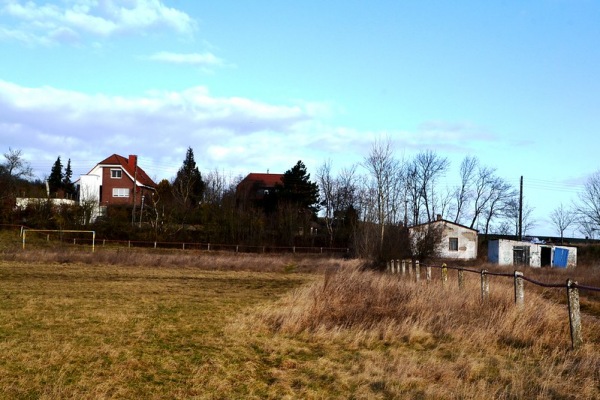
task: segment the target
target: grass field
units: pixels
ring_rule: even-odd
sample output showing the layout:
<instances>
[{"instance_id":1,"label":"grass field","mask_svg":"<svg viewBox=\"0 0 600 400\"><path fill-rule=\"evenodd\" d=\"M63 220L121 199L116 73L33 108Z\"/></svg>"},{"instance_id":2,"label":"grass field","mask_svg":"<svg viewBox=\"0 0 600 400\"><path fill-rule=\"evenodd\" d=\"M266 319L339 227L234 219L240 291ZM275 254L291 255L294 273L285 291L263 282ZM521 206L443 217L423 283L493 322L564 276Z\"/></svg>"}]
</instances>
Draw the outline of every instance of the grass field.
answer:
<instances>
[{"instance_id":1,"label":"grass field","mask_svg":"<svg viewBox=\"0 0 600 400\"><path fill-rule=\"evenodd\" d=\"M449 399L600 398L600 324L594 316L584 316L584 346L578 351L569 351L568 317L564 306L533 292L526 292L526 310L518 311L512 303L512 285L498 282L493 285L489 305L480 304L476 278L468 279L465 292L400 279L396 276L360 271L358 261L284 256L218 255L145 252L109 252L92 255L77 252L46 250L2 253L0 267L0 398L70 399L93 398L183 398L216 399L260 398L394 398Z\"/></svg>"}]
</instances>

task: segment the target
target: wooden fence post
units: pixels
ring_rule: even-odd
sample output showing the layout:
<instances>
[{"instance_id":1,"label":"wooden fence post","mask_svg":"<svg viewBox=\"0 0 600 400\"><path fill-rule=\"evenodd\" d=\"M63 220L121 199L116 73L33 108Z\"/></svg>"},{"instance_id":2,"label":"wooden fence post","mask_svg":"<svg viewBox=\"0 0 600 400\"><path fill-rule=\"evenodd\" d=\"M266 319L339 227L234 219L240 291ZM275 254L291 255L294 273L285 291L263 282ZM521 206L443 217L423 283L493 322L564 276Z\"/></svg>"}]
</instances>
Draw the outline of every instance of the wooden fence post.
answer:
<instances>
[{"instance_id":1,"label":"wooden fence post","mask_svg":"<svg viewBox=\"0 0 600 400\"><path fill-rule=\"evenodd\" d=\"M420 262L417 260L415 263L415 278L416 282L419 282L420 280Z\"/></svg>"},{"instance_id":2,"label":"wooden fence post","mask_svg":"<svg viewBox=\"0 0 600 400\"><path fill-rule=\"evenodd\" d=\"M464 271L461 267L461 269L458 269L458 286L460 290L464 289Z\"/></svg>"},{"instance_id":3,"label":"wooden fence post","mask_svg":"<svg viewBox=\"0 0 600 400\"><path fill-rule=\"evenodd\" d=\"M488 271L484 269L484 270L481 271L481 292L482 302L485 302L489 300L489 277L487 274Z\"/></svg>"},{"instance_id":4,"label":"wooden fence post","mask_svg":"<svg viewBox=\"0 0 600 400\"><path fill-rule=\"evenodd\" d=\"M523 307L524 305L524 286L523 273L515 270L514 275L514 282L515 300L515 304L519 307Z\"/></svg>"},{"instance_id":5,"label":"wooden fence post","mask_svg":"<svg viewBox=\"0 0 600 400\"><path fill-rule=\"evenodd\" d=\"M448 271L447 266L444 262L442 265L441 272L441 277L443 286L446 286L447 281L448 277Z\"/></svg>"},{"instance_id":6,"label":"wooden fence post","mask_svg":"<svg viewBox=\"0 0 600 400\"><path fill-rule=\"evenodd\" d=\"M580 347L583 342L582 336L581 321L580 309L579 294L578 289L573 285L577 285L577 282L569 279L567 281L568 301L569 315L572 349L574 350Z\"/></svg>"}]
</instances>

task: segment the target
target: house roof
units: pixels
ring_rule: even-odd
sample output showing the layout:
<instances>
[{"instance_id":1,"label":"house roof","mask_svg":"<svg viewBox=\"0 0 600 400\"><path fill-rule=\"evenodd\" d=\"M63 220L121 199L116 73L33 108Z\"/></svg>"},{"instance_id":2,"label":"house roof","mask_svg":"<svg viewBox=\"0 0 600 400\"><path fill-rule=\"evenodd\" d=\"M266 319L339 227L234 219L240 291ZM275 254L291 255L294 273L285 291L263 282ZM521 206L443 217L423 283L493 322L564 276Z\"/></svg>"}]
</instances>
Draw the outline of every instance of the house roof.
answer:
<instances>
[{"instance_id":1,"label":"house roof","mask_svg":"<svg viewBox=\"0 0 600 400\"><path fill-rule=\"evenodd\" d=\"M464 225L459 224L448 220L443 219L438 219L433 221L415 225L409 227L409 229L417 228L418 227L425 226L430 224L443 223L452 225L477 232L479 232L477 230Z\"/></svg>"},{"instance_id":2,"label":"house roof","mask_svg":"<svg viewBox=\"0 0 600 400\"><path fill-rule=\"evenodd\" d=\"M137 175L136 170L135 162L130 163L128 158L121 156L117 154L113 154L104 160L98 163L97 166L121 166L131 178L133 180L135 176L138 185L153 187L153 188L157 186L151 178L147 174L138 164L137 169Z\"/></svg>"},{"instance_id":3,"label":"house roof","mask_svg":"<svg viewBox=\"0 0 600 400\"><path fill-rule=\"evenodd\" d=\"M242 182L251 183L258 182L262 183L266 187L273 187L277 185L282 183L283 174L259 173L249 173L243 180Z\"/></svg>"}]
</instances>

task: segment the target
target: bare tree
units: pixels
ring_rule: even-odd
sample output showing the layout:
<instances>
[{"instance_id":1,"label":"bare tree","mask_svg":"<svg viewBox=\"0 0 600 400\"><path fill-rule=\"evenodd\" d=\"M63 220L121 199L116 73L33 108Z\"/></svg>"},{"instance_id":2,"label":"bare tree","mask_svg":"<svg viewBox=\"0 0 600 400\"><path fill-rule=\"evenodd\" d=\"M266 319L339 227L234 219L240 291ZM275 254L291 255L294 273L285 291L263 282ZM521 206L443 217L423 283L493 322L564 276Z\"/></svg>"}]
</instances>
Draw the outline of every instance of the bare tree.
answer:
<instances>
[{"instance_id":1,"label":"bare tree","mask_svg":"<svg viewBox=\"0 0 600 400\"><path fill-rule=\"evenodd\" d=\"M5 199L15 195L15 189L17 181L33 177L33 173L29 164L23 159L21 150L14 150L9 148L8 152L3 154L5 159L3 163L0 164L0 199Z\"/></svg>"},{"instance_id":2,"label":"bare tree","mask_svg":"<svg viewBox=\"0 0 600 400\"><path fill-rule=\"evenodd\" d=\"M370 191L374 199L374 222L378 228L378 237L377 242L380 251L382 249L386 225L394 220L397 212L399 208L397 203L398 193L394 192L398 190L402 182L402 165L394 156L389 139L375 141L372 146L369 154L364 160L362 164L369 172L370 180Z\"/></svg>"},{"instance_id":3,"label":"bare tree","mask_svg":"<svg viewBox=\"0 0 600 400\"><path fill-rule=\"evenodd\" d=\"M472 218L470 224L470 228L474 228L475 225L478 219L487 207L489 201L492 195L490 188L494 181L495 177L495 169L482 166L478 166L476 176L474 187Z\"/></svg>"},{"instance_id":4,"label":"bare tree","mask_svg":"<svg viewBox=\"0 0 600 400\"><path fill-rule=\"evenodd\" d=\"M336 206L335 201L335 181L331 174L331 160L326 160L319 168L317 172L317 182L319 185L322 210L323 210L323 217L329 239L329 246L332 246L334 233L333 232L333 227L334 215Z\"/></svg>"},{"instance_id":5,"label":"bare tree","mask_svg":"<svg viewBox=\"0 0 600 400\"><path fill-rule=\"evenodd\" d=\"M485 223L484 234L487 235L490 229L490 225L493 220L506 215L506 211L509 207L509 205L513 203L517 196L517 192L510 184L499 177L494 177L490 183L489 190L489 195L486 202L487 206L483 213Z\"/></svg>"},{"instance_id":6,"label":"bare tree","mask_svg":"<svg viewBox=\"0 0 600 400\"><path fill-rule=\"evenodd\" d=\"M558 207L553 210L550 215L550 219L559 233L561 238L561 243L563 243L564 235L564 231L575 222L576 218L576 214L571 210L565 208L562 203Z\"/></svg>"},{"instance_id":7,"label":"bare tree","mask_svg":"<svg viewBox=\"0 0 600 400\"><path fill-rule=\"evenodd\" d=\"M472 189L474 177L476 173L479 161L476 157L466 156L461 163L460 168L460 178L461 182L455 193L456 207L456 212L454 220L455 223L460 223L461 218L464 211L473 194Z\"/></svg>"},{"instance_id":8,"label":"bare tree","mask_svg":"<svg viewBox=\"0 0 600 400\"><path fill-rule=\"evenodd\" d=\"M600 228L600 170L592 174L585 183L583 191L578 194L578 201L575 206L578 215L580 220L580 225L586 227L585 231L589 230L592 232Z\"/></svg>"},{"instance_id":9,"label":"bare tree","mask_svg":"<svg viewBox=\"0 0 600 400\"><path fill-rule=\"evenodd\" d=\"M448 169L450 164L447 158L439 156L431 150L427 150L418 154L413 161L413 167L411 170L412 174L412 178L417 180L415 187L419 189L419 196L421 197L423 206L424 205L428 223L432 221L436 218L436 189L435 185L438 178L444 174Z\"/></svg>"}]
</instances>

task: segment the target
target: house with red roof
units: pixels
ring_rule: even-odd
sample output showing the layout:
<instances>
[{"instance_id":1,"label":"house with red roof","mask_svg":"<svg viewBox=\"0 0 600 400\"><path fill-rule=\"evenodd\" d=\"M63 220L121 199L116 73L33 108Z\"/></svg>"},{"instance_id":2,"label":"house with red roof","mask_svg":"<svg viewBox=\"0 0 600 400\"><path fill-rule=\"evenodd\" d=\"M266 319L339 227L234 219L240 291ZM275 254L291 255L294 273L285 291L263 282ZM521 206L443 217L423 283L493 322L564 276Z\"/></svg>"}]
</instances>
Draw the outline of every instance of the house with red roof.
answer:
<instances>
[{"instance_id":1,"label":"house with red roof","mask_svg":"<svg viewBox=\"0 0 600 400\"><path fill-rule=\"evenodd\" d=\"M154 193L156 185L144 170L138 164L136 155L131 155L127 158L114 154L97 164L86 174L79 177L79 192L80 204L97 203L100 215L105 207L113 205L140 205Z\"/></svg>"},{"instance_id":2,"label":"house with red roof","mask_svg":"<svg viewBox=\"0 0 600 400\"><path fill-rule=\"evenodd\" d=\"M250 200L250 201L261 200L273 190L278 185L283 186L283 174L261 173L250 173L237 185L236 194L239 199Z\"/></svg>"}]
</instances>

